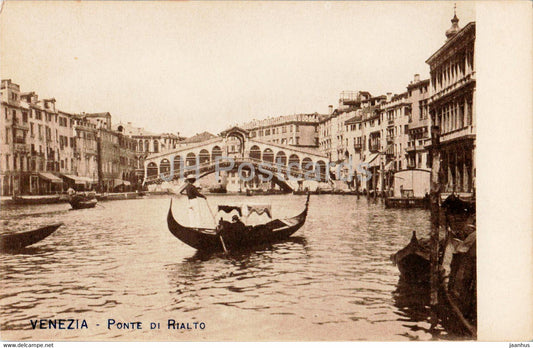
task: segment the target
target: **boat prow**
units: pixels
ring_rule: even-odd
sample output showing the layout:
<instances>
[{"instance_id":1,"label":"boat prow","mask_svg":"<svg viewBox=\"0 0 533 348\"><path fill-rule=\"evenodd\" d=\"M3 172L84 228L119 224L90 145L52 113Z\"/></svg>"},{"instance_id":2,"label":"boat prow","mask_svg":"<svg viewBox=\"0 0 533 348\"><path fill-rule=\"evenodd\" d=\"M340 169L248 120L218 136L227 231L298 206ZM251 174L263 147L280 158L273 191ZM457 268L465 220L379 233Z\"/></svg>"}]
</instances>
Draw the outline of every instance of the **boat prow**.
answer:
<instances>
[{"instance_id":1,"label":"boat prow","mask_svg":"<svg viewBox=\"0 0 533 348\"><path fill-rule=\"evenodd\" d=\"M5 250L13 250L20 249L25 247L36 243L44 239L50 235L58 229L64 223L58 223L51 225L45 226L40 228L28 231L5 234L0 236L0 249L4 251Z\"/></svg>"},{"instance_id":2,"label":"boat prow","mask_svg":"<svg viewBox=\"0 0 533 348\"><path fill-rule=\"evenodd\" d=\"M304 210L299 214L290 218L272 220L264 224L249 226L245 226L245 229L239 233L229 233L224 235L224 242L229 250L231 250L263 244L268 244L287 239L304 225L307 216L309 201L309 194L307 197ZM175 220L172 213L172 198L167 217L168 228L173 235L184 243L198 250L211 252L222 251L223 248L220 237L215 229L203 228L196 228L184 226Z\"/></svg>"}]
</instances>

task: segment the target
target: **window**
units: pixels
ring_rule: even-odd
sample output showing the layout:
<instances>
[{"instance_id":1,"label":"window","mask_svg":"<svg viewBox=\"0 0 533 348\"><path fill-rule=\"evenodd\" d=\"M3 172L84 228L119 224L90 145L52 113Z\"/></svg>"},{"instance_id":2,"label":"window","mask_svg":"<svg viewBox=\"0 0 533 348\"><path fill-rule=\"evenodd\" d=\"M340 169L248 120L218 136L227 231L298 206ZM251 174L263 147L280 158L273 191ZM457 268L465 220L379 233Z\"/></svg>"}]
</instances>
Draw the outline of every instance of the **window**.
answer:
<instances>
[{"instance_id":1,"label":"window","mask_svg":"<svg viewBox=\"0 0 533 348\"><path fill-rule=\"evenodd\" d=\"M296 137L295 140L296 138L296 143L295 141L296 145L299 145L300 137Z\"/></svg>"},{"instance_id":2,"label":"window","mask_svg":"<svg viewBox=\"0 0 533 348\"><path fill-rule=\"evenodd\" d=\"M33 139L34 135L34 124L32 123L30 123L30 135Z\"/></svg>"},{"instance_id":3,"label":"window","mask_svg":"<svg viewBox=\"0 0 533 348\"><path fill-rule=\"evenodd\" d=\"M27 111L23 111L22 114L23 123L27 123L28 121L28 115Z\"/></svg>"}]
</instances>

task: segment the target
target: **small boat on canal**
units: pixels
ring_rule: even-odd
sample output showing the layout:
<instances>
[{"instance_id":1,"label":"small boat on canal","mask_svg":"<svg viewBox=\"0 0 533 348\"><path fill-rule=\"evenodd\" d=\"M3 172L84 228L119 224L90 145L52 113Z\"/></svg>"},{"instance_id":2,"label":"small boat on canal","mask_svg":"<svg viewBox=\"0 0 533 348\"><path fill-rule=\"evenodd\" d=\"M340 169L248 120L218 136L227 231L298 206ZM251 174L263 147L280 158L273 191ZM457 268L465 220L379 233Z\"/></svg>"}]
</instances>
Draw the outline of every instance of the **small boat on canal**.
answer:
<instances>
[{"instance_id":1,"label":"small boat on canal","mask_svg":"<svg viewBox=\"0 0 533 348\"><path fill-rule=\"evenodd\" d=\"M224 221L217 229L213 228L197 228L184 226L175 220L172 213L172 199L171 201L167 219L168 228L173 235L184 243L202 252L212 252L241 249L260 245L269 244L287 239L304 225L307 216L309 201L309 194L307 197L304 210L299 214L291 218L275 219L263 224L254 225L234 224ZM219 206L219 210L228 212L237 210L242 213L239 206L225 206ZM259 214L266 214L271 217L270 210L266 207L255 207L254 210Z\"/></svg>"},{"instance_id":2,"label":"small boat on canal","mask_svg":"<svg viewBox=\"0 0 533 348\"><path fill-rule=\"evenodd\" d=\"M59 203L61 202L61 198L58 194L53 196L28 196L24 197L18 196L13 196L11 200L12 204L28 205L45 204L52 204Z\"/></svg>"},{"instance_id":3,"label":"small boat on canal","mask_svg":"<svg viewBox=\"0 0 533 348\"><path fill-rule=\"evenodd\" d=\"M50 225L29 231L9 233L0 235L0 249L4 251L9 250L15 250L23 248L36 243L44 239L50 235L58 229L64 223L58 223L56 224Z\"/></svg>"},{"instance_id":4,"label":"small boat on canal","mask_svg":"<svg viewBox=\"0 0 533 348\"><path fill-rule=\"evenodd\" d=\"M398 266L402 278L408 283L424 283L429 281L430 273L430 240L428 239L419 240L414 230L411 239L408 245L394 254L392 254L390 258L393 263Z\"/></svg>"},{"instance_id":5,"label":"small boat on canal","mask_svg":"<svg viewBox=\"0 0 533 348\"><path fill-rule=\"evenodd\" d=\"M75 200L70 200L69 202L72 207L72 209L76 210L81 209L93 208L96 206L97 202L97 200L96 199L82 200L77 200L73 199Z\"/></svg>"}]
</instances>

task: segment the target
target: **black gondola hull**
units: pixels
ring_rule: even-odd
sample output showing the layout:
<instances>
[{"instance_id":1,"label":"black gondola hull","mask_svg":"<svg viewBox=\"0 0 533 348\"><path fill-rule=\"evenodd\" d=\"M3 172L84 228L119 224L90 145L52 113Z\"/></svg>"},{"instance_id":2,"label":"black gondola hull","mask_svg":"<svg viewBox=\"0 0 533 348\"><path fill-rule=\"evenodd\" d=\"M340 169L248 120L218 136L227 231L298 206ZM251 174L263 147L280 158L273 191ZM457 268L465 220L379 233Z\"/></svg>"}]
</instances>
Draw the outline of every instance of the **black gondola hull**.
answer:
<instances>
[{"instance_id":1,"label":"black gondola hull","mask_svg":"<svg viewBox=\"0 0 533 348\"><path fill-rule=\"evenodd\" d=\"M173 235L184 243L198 250L205 252L214 252L223 251L221 236L228 250L240 249L265 244L270 244L288 239L293 234L302 227L305 222L307 214L309 199L308 195L304 211L298 215L290 219L294 223L289 225L281 220L277 219L261 225L251 226L246 226L245 231L222 231L219 236L214 229L193 228L184 226L178 223L174 218L172 214L172 200L167 217L168 228Z\"/></svg>"},{"instance_id":2,"label":"black gondola hull","mask_svg":"<svg viewBox=\"0 0 533 348\"><path fill-rule=\"evenodd\" d=\"M44 239L50 235L58 229L64 223L58 223L33 230L24 232L5 234L0 236L0 250L13 250L20 249L25 247L36 243Z\"/></svg>"},{"instance_id":3,"label":"black gondola hull","mask_svg":"<svg viewBox=\"0 0 533 348\"><path fill-rule=\"evenodd\" d=\"M74 201L76 200L69 201L69 202L72 207L72 209L81 209L92 208L96 206L97 202L96 198L92 200L86 201Z\"/></svg>"}]
</instances>

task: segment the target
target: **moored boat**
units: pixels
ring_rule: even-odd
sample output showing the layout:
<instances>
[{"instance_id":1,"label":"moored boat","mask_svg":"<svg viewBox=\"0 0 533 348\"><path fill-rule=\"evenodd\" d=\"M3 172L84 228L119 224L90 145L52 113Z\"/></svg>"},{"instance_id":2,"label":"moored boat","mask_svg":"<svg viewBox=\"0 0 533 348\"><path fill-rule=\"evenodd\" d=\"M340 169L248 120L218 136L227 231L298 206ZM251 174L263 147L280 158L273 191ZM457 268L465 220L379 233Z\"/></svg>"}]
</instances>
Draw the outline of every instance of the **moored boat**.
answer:
<instances>
[{"instance_id":1,"label":"moored boat","mask_svg":"<svg viewBox=\"0 0 533 348\"><path fill-rule=\"evenodd\" d=\"M37 196L31 197L33 196L24 197L16 196L12 197L12 204L22 204L26 205L41 204L49 204L60 203L61 197L58 195L54 196Z\"/></svg>"},{"instance_id":2,"label":"moored boat","mask_svg":"<svg viewBox=\"0 0 533 348\"><path fill-rule=\"evenodd\" d=\"M304 210L299 214L291 218L279 219L275 219L263 224L255 225L243 225L236 230L232 230L232 224L227 223L221 232L213 228L201 228L187 227L182 225L175 220L172 213L172 199L169 209L167 219L168 228L172 234L186 244L194 248L204 252L210 252L223 251L226 246L229 251L263 244L267 244L287 239L294 233L304 225L307 216L309 201L309 194L306 201Z\"/></svg>"},{"instance_id":3,"label":"moored boat","mask_svg":"<svg viewBox=\"0 0 533 348\"><path fill-rule=\"evenodd\" d=\"M0 250L13 250L20 249L25 247L36 243L42 240L47 237L58 229L64 223L58 223L51 225L45 226L40 228L28 231L20 232L9 233L0 235Z\"/></svg>"},{"instance_id":4,"label":"moored boat","mask_svg":"<svg viewBox=\"0 0 533 348\"><path fill-rule=\"evenodd\" d=\"M418 239L414 230L411 239L408 245L394 254L392 254L390 258L393 263L398 266L402 278L409 283L423 283L429 281L430 271L430 254L429 239L419 240Z\"/></svg>"}]
</instances>

